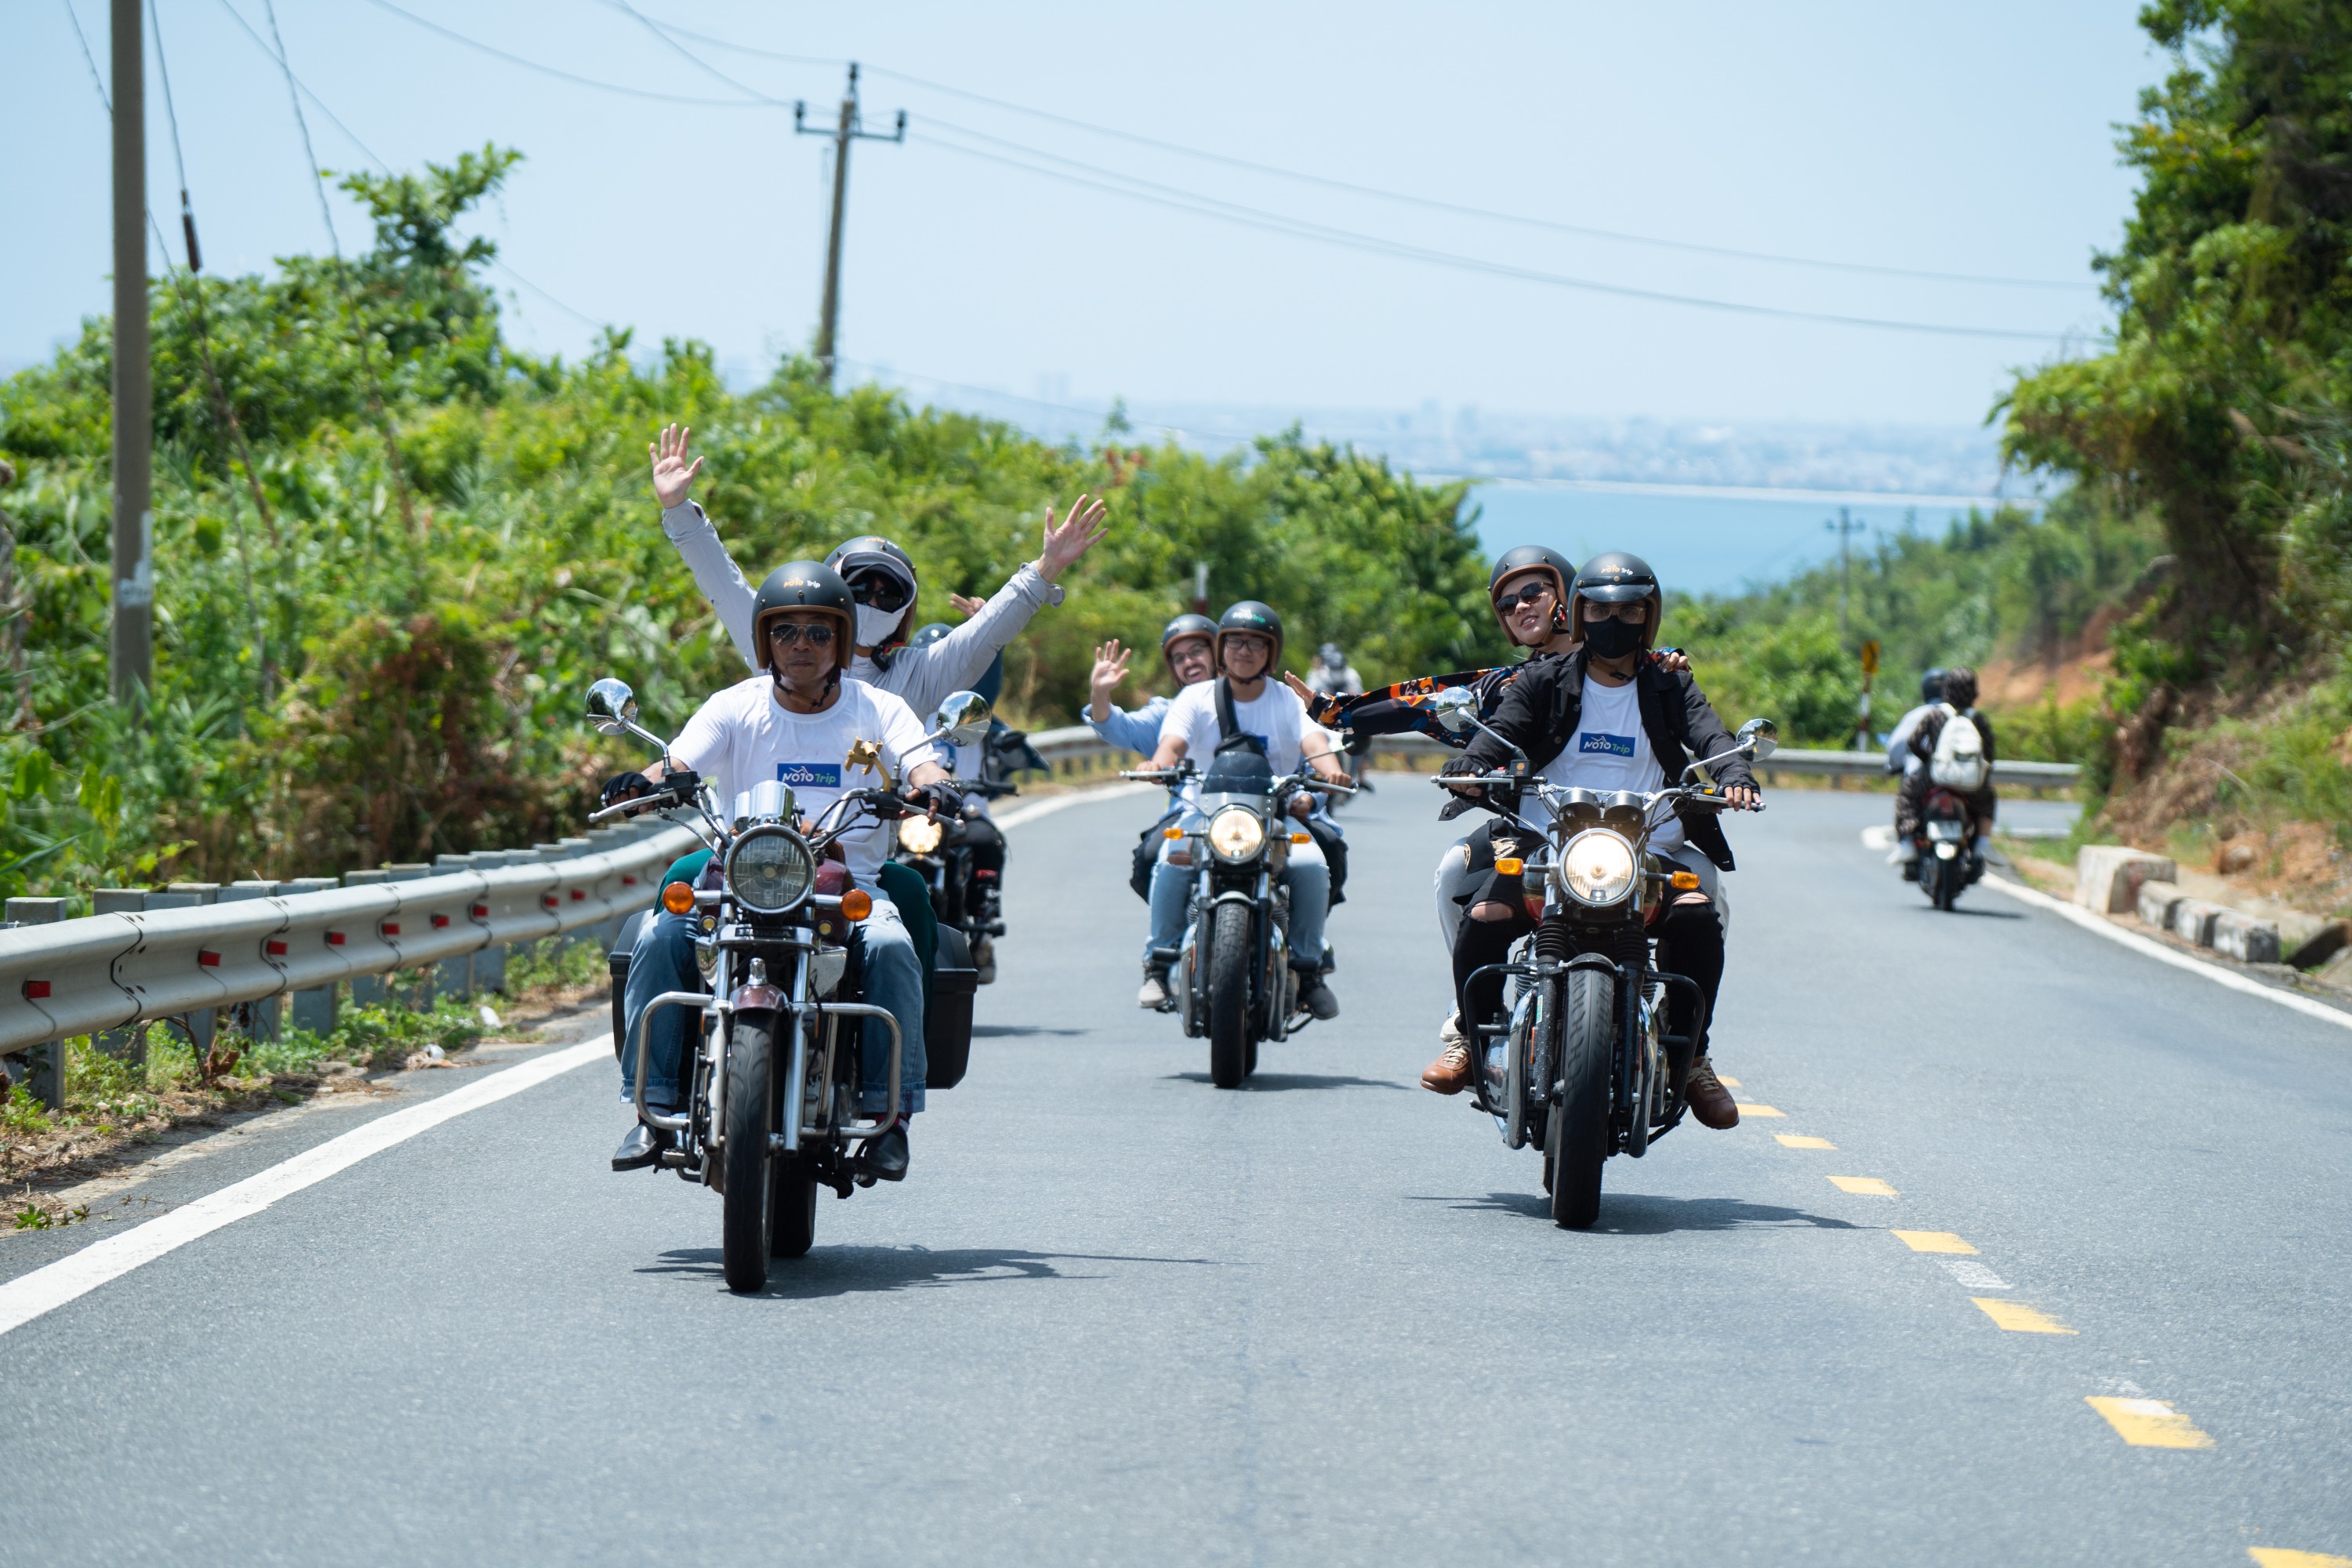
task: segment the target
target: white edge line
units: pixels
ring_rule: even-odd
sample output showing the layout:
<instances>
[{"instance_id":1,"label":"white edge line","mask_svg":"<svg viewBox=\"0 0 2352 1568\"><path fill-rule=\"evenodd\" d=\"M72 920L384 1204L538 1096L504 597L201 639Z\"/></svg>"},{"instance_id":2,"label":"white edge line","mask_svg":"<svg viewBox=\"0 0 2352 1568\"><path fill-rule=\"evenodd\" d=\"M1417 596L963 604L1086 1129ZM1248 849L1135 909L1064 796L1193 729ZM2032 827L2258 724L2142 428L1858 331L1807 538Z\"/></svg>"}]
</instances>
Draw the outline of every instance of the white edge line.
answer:
<instances>
[{"instance_id":1,"label":"white edge line","mask_svg":"<svg viewBox=\"0 0 2352 1568\"><path fill-rule=\"evenodd\" d=\"M0 1286L0 1335L15 1329L206 1234L259 1212L277 1202L446 1121L491 1104L610 1054L609 1034L538 1057L413 1107L389 1113L257 1173Z\"/></svg>"},{"instance_id":2,"label":"white edge line","mask_svg":"<svg viewBox=\"0 0 2352 1568\"><path fill-rule=\"evenodd\" d=\"M2253 995L2346 1029L2352 1029L2352 1013L2272 986L2189 957L2148 938L2119 927L2091 911L1989 872L1983 879L1984 884L2011 898L2054 913L2120 944L2168 965L2195 973L2222 986Z\"/></svg>"},{"instance_id":3,"label":"white edge line","mask_svg":"<svg viewBox=\"0 0 2352 1568\"><path fill-rule=\"evenodd\" d=\"M1109 785L1075 790L1070 793L1033 802L1007 812L994 820L1000 829L1019 826L1071 806L1100 800L1122 798L1139 794L1158 792L1162 786L1139 781L1130 781Z\"/></svg>"}]
</instances>

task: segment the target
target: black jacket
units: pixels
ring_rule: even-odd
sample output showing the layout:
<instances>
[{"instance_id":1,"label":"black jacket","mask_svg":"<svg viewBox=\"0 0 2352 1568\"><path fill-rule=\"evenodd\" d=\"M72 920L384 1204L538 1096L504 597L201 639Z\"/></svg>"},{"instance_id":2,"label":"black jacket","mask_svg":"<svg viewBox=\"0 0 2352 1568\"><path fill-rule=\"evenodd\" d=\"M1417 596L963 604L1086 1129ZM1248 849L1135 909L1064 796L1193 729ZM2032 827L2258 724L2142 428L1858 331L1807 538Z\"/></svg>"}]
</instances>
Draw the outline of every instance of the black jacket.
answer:
<instances>
[{"instance_id":1,"label":"black jacket","mask_svg":"<svg viewBox=\"0 0 2352 1568\"><path fill-rule=\"evenodd\" d=\"M1564 751L1579 726L1584 681L1585 650L1580 647L1561 657L1528 667L1508 687L1489 724L1539 765ZM1670 786L1678 782L1690 762L1731 751L1736 743L1688 672L1673 673L1644 659L1636 669L1637 703L1644 733ZM1735 862L1714 810L1692 807L1680 812L1686 839L1721 870L1733 870ZM1506 746L1483 731L1466 747L1465 759L1490 772L1509 760ZM1747 759L1735 755L1712 764L1709 771L1717 786L1755 785Z\"/></svg>"}]
</instances>

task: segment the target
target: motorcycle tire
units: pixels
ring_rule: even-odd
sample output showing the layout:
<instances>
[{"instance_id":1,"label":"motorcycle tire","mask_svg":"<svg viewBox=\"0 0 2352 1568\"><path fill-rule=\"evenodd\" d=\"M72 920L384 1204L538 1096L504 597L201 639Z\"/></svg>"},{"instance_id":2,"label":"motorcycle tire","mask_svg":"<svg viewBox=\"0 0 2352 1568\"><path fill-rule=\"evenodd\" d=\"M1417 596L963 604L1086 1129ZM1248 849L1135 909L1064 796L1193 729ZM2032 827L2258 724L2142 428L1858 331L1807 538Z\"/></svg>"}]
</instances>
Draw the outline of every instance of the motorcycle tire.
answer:
<instances>
[{"instance_id":1,"label":"motorcycle tire","mask_svg":"<svg viewBox=\"0 0 2352 1568\"><path fill-rule=\"evenodd\" d=\"M1251 930L1251 909L1240 903L1215 904L1211 912L1208 998L1211 1080L1218 1089L1237 1089L1248 1074L1252 1037L1248 978L1254 950Z\"/></svg>"},{"instance_id":2,"label":"motorcycle tire","mask_svg":"<svg viewBox=\"0 0 2352 1568\"><path fill-rule=\"evenodd\" d=\"M772 1173L770 1258L787 1260L804 1257L813 1246L818 1187L817 1179L803 1161L776 1159Z\"/></svg>"},{"instance_id":3,"label":"motorcycle tire","mask_svg":"<svg viewBox=\"0 0 2352 1568\"><path fill-rule=\"evenodd\" d=\"M725 1143L721 1157L725 1176L722 1215L722 1271L728 1289L738 1293L756 1292L765 1286L770 1260L772 1186L768 1137L773 1128L775 1105L773 1015L765 1013L737 1013L731 1021L725 1101Z\"/></svg>"},{"instance_id":4,"label":"motorcycle tire","mask_svg":"<svg viewBox=\"0 0 2352 1568\"><path fill-rule=\"evenodd\" d=\"M1610 1077L1618 1026L1614 977L1594 969L1570 969L1561 977L1562 1003L1557 1025L1562 1089L1553 1107L1545 1152L1551 1173L1550 1213L1561 1228L1588 1229L1598 1220L1602 1169L1609 1149Z\"/></svg>"}]
</instances>

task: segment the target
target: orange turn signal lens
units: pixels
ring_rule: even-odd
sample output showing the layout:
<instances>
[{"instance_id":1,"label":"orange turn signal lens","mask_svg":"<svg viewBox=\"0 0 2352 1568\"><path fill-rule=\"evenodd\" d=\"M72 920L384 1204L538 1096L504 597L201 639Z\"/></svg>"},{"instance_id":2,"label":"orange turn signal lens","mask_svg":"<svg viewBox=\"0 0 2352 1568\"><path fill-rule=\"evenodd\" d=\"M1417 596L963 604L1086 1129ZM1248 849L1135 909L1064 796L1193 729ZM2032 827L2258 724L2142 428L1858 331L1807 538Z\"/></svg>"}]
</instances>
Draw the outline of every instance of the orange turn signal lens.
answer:
<instances>
[{"instance_id":1,"label":"orange turn signal lens","mask_svg":"<svg viewBox=\"0 0 2352 1568\"><path fill-rule=\"evenodd\" d=\"M1497 858L1495 869L1500 874L1506 876L1518 876L1524 872L1524 859L1514 857Z\"/></svg>"},{"instance_id":2,"label":"orange turn signal lens","mask_svg":"<svg viewBox=\"0 0 2352 1568\"><path fill-rule=\"evenodd\" d=\"M1674 889L1680 891L1696 890L1701 887L1701 879L1697 874L1685 870L1674 872L1671 877L1671 885Z\"/></svg>"},{"instance_id":3,"label":"orange turn signal lens","mask_svg":"<svg viewBox=\"0 0 2352 1568\"><path fill-rule=\"evenodd\" d=\"M1170 826L1163 831L1163 837L1170 840L1181 839L1185 837L1184 829L1180 826Z\"/></svg>"},{"instance_id":4,"label":"orange turn signal lens","mask_svg":"<svg viewBox=\"0 0 2352 1568\"><path fill-rule=\"evenodd\" d=\"M1289 841L1295 845L1303 845L1311 842L1311 834L1304 832L1295 832L1289 836Z\"/></svg>"},{"instance_id":5,"label":"orange turn signal lens","mask_svg":"<svg viewBox=\"0 0 2352 1568\"><path fill-rule=\"evenodd\" d=\"M695 894L691 886L685 881L668 883L663 889L661 900L663 909L671 914L683 915L691 911L695 905Z\"/></svg>"},{"instance_id":6,"label":"orange turn signal lens","mask_svg":"<svg viewBox=\"0 0 2352 1568\"><path fill-rule=\"evenodd\" d=\"M852 889L842 896L841 911L845 918L852 921L863 921L872 913L873 900L870 894L860 889Z\"/></svg>"}]
</instances>

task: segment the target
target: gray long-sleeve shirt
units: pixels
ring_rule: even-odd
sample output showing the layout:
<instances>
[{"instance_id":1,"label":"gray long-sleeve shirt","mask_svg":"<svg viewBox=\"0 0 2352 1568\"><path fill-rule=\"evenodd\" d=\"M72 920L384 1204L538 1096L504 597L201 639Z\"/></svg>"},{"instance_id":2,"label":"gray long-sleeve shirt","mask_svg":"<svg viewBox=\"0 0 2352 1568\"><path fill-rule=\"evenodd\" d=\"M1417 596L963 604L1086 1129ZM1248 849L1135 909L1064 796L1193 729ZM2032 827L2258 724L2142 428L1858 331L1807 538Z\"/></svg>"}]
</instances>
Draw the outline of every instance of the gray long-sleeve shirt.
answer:
<instances>
[{"instance_id":1,"label":"gray long-sleeve shirt","mask_svg":"<svg viewBox=\"0 0 2352 1568\"><path fill-rule=\"evenodd\" d=\"M898 647L885 668L865 657L854 658L847 675L898 695L925 721L946 696L976 683L1001 650L1021 634L1039 608L1062 603L1064 590L1044 579L1033 563L1024 563L980 611L943 638L920 648ZM688 565L751 669L758 668L752 622L756 593L724 547L699 504L690 501L663 512L663 530Z\"/></svg>"}]
</instances>

